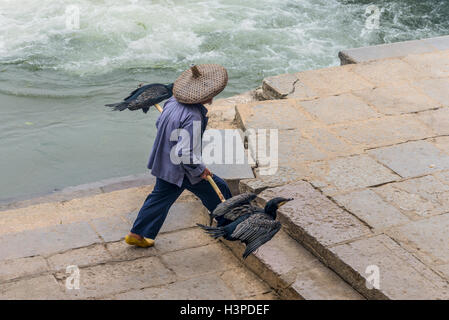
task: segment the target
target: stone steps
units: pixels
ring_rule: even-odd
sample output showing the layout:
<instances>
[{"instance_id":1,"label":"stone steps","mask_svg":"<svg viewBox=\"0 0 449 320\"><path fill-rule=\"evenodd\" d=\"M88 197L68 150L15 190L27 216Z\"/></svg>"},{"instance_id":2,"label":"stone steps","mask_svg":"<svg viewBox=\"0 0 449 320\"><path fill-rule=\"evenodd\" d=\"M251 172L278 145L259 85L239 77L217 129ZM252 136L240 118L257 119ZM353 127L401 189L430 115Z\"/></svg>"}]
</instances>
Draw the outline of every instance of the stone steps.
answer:
<instances>
[{"instance_id":1,"label":"stone steps","mask_svg":"<svg viewBox=\"0 0 449 320\"><path fill-rule=\"evenodd\" d=\"M368 299L449 299L449 283L438 269L424 263L402 245L394 233L375 232L364 223L348 212L340 207L306 181L299 181L279 187L266 189L257 197L257 202L262 206L270 199L276 196L292 197L296 199L279 210L279 218L286 233L303 245L326 265L337 273L355 289ZM414 232L425 232L429 238L433 233L444 238L444 230L449 221L449 214L435 216L436 221L433 230L427 230L417 222ZM366 283L374 273L379 271L379 287L374 287ZM433 243L433 250L437 251L437 243Z\"/></svg>"}]
</instances>

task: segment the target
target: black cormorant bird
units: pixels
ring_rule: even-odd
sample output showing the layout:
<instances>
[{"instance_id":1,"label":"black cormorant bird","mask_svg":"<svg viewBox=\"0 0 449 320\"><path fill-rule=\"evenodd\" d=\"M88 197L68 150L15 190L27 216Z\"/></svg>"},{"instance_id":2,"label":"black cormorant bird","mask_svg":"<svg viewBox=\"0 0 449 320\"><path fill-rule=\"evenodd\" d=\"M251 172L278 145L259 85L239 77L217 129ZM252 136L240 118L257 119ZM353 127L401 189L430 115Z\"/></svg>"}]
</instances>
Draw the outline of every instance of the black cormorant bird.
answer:
<instances>
[{"instance_id":1,"label":"black cormorant bird","mask_svg":"<svg viewBox=\"0 0 449 320\"><path fill-rule=\"evenodd\" d=\"M226 239L232 241L240 241L246 244L246 248L243 254L244 259L265 243L272 239L275 234L280 230L281 226L280 222L275 220L277 215L278 208L294 199L290 198L277 197L269 201L268 201L264 209L256 208L256 211L252 213L249 212L240 216L235 220L225 226L215 227L206 226L199 224L198 225L214 238L224 237Z\"/></svg>"},{"instance_id":2,"label":"black cormorant bird","mask_svg":"<svg viewBox=\"0 0 449 320\"><path fill-rule=\"evenodd\" d=\"M155 83L142 86L133 91L129 96L125 98L123 102L112 104L106 104L106 106L114 108L114 110L122 111L126 109L132 110L132 111L141 109L146 114L151 106L155 105L159 108L158 104L164 100L169 98L173 95L172 91L173 87L173 83L167 85ZM162 109L158 111L162 112Z\"/></svg>"},{"instance_id":3,"label":"black cormorant bird","mask_svg":"<svg viewBox=\"0 0 449 320\"><path fill-rule=\"evenodd\" d=\"M226 224L237 219L239 217L248 213L253 212L256 208L251 205L251 201L256 198L256 194L252 193L244 193L226 200L225 202L218 204L214 211L210 215L210 225L212 225L213 219L219 217L223 217L225 222L221 224Z\"/></svg>"}]
</instances>

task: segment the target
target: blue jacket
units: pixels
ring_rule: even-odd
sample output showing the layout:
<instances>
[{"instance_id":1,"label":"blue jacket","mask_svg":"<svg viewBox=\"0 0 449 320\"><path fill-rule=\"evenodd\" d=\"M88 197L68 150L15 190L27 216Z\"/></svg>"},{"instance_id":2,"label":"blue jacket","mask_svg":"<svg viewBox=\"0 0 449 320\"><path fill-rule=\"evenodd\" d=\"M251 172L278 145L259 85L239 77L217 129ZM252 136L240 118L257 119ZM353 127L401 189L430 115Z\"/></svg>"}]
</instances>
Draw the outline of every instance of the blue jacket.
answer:
<instances>
[{"instance_id":1,"label":"blue jacket","mask_svg":"<svg viewBox=\"0 0 449 320\"><path fill-rule=\"evenodd\" d=\"M163 180L181 187L185 175L193 185L201 181L200 176L206 167L202 162L201 157L201 143L202 137L208 122L207 110L203 105L199 104L191 105L179 103L173 96L164 105L163 111L156 122L157 134L154 142L149 160L148 167L153 175Z\"/></svg>"}]
</instances>

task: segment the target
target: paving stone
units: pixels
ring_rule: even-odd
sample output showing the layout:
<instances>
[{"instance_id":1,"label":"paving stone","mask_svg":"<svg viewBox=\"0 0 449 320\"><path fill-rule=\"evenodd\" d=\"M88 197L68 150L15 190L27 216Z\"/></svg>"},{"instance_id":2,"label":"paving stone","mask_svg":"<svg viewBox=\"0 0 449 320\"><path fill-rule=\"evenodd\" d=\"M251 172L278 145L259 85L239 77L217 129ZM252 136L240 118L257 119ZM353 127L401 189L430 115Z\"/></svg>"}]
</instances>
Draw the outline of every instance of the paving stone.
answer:
<instances>
[{"instance_id":1,"label":"paving stone","mask_svg":"<svg viewBox=\"0 0 449 320\"><path fill-rule=\"evenodd\" d=\"M237 298L244 298L271 291L271 288L265 283L256 277L253 273L242 267L239 268L227 270L220 275L220 277L231 290Z\"/></svg>"},{"instance_id":2,"label":"paving stone","mask_svg":"<svg viewBox=\"0 0 449 320\"><path fill-rule=\"evenodd\" d=\"M373 46L369 46L358 48L344 50L338 53L342 64L353 63L359 63L388 58L393 58L400 57L411 54L425 53L435 51L436 47L432 43L421 40L414 40L410 41L398 42Z\"/></svg>"},{"instance_id":3,"label":"paving stone","mask_svg":"<svg viewBox=\"0 0 449 320\"><path fill-rule=\"evenodd\" d=\"M358 91L354 91L353 94L363 99L380 112L387 115L394 115L406 113L411 113L430 109L438 107L439 104L414 88L406 83L400 83L372 89L366 89Z\"/></svg>"},{"instance_id":4,"label":"paving stone","mask_svg":"<svg viewBox=\"0 0 449 320\"><path fill-rule=\"evenodd\" d=\"M423 177L385 185L372 189L384 199L401 210L404 213L413 218L421 216L429 216L448 212L449 204L449 186L441 182L431 175Z\"/></svg>"},{"instance_id":5,"label":"paving stone","mask_svg":"<svg viewBox=\"0 0 449 320\"><path fill-rule=\"evenodd\" d=\"M127 233L128 234L131 227L130 223L125 219L121 216L110 216L112 217L101 218L95 219L90 221L91 224L104 241L107 242L117 241L123 239Z\"/></svg>"},{"instance_id":6,"label":"paving stone","mask_svg":"<svg viewBox=\"0 0 449 320\"><path fill-rule=\"evenodd\" d=\"M342 158L339 158L327 161L311 163L310 168L312 174L323 181L335 187L340 191L344 191L359 188L363 188L377 185L397 180L399 177L367 155L359 155Z\"/></svg>"},{"instance_id":7,"label":"paving stone","mask_svg":"<svg viewBox=\"0 0 449 320\"><path fill-rule=\"evenodd\" d=\"M103 263L111 260L112 256L108 253L102 244L72 250L62 253L56 254L48 258L47 259L49 263L51 270L61 271L62 270L66 270L67 266L73 265L77 265L79 267L85 267L85 266Z\"/></svg>"},{"instance_id":8,"label":"paving stone","mask_svg":"<svg viewBox=\"0 0 449 320\"><path fill-rule=\"evenodd\" d=\"M55 278L51 275L44 275L33 278L20 280L8 283L0 284L0 300L52 300L65 298L64 297Z\"/></svg>"},{"instance_id":9,"label":"paving stone","mask_svg":"<svg viewBox=\"0 0 449 320\"><path fill-rule=\"evenodd\" d=\"M159 254L158 250L156 249L157 243L155 246L147 248L140 248L135 246L131 246L122 241L107 243L106 247L108 251L112 256L114 260L133 260L138 258L155 256Z\"/></svg>"},{"instance_id":10,"label":"paving stone","mask_svg":"<svg viewBox=\"0 0 449 320\"><path fill-rule=\"evenodd\" d=\"M280 197L293 198L294 200L287 203L279 210L279 218L288 233L295 239L307 245L315 250L319 254L323 247L332 245L370 234L370 229L352 215L343 210L308 183L304 181L299 181L291 184L275 188L265 190L259 196L261 206L274 197Z\"/></svg>"},{"instance_id":11,"label":"paving stone","mask_svg":"<svg viewBox=\"0 0 449 320\"><path fill-rule=\"evenodd\" d=\"M268 292L270 293L261 294L245 298L247 300L280 300L280 297L274 292Z\"/></svg>"},{"instance_id":12,"label":"paving stone","mask_svg":"<svg viewBox=\"0 0 449 320\"><path fill-rule=\"evenodd\" d=\"M424 112L417 114L417 118L431 128L436 135L449 135L449 108L447 107L436 110Z\"/></svg>"},{"instance_id":13,"label":"paving stone","mask_svg":"<svg viewBox=\"0 0 449 320\"><path fill-rule=\"evenodd\" d=\"M237 109L238 117L242 127L246 130L251 129L295 129L309 127L313 125L317 125L310 116L296 107L295 101L289 100L273 100L243 105L237 105Z\"/></svg>"},{"instance_id":14,"label":"paving stone","mask_svg":"<svg viewBox=\"0 0 449 320\"><path fill-rule=\"evenodd\" d=\"M389 59L385 60L380 60L359 64L353 65L353 72L364 78L376 86L380 86L405 81L412 81L420 78L421 74L404 61L397 59Z\"/></svg>"},{"instance_id":15,"label":"paving stone","mask_svg":"<svg viewBox=\"0 0 449 320\"><path fill-rule=\"evenodd\" d=\"M163 254L164 253L182 250L190 248L199 247L205 245L216 242L209 236L199 228L193 228L191 229L179 230L179 231L161 234L157 239L155 246L158 252Z\"/></svg>"},{"instance_id":16,"label":"paving stone","mask_svg":"<svg viewBox=\"0 0 449 320\"><path fill-rule=\"evenodd\" d=\"M171 208L163 225L160 231L162 233L193 227L195 227L197 223L201 223L204 219L201 210L203 210L202 204L199 202L185 202L177 201ZM137 217L138 212L133 212L131 213L124 216L132 225Z\"/></svg>"},{"instance_id":17,"label":"paving stone","mask_svg":"<svg viewBox=\"0 0 449 320\"><path fill-rule=\"evenodd\" d=\"M397 209L380 198L374 191L367 189L364 190L356 191L345 194L337 195L333 197L340 205L345 207L349 211L357 216L361 220L368 224L371 227L375 229L384 229L389 228L395 225L402 224L409 222L410 220Z\"/></svg>"},{"instance_id":18,"label":"paving stone","mask_svg":"<svg viewBox=\"0 0 449 320\"><path fill-rule=\"evenodd\" d=\"M323 265L318 265L320 266L299 273L296 280L292 285L293 288L301 294L304 299L309 300L363 300L365 299L348 284L344 282L341 278L328 268Z\"/></svg>"},{"instance_id":19,"label":"paving stone","mask_svg":"<svg viewBox=\"0 0 449 320\"><path fill-rule=\"evenodd\" d=\"M46 255L74 248L84 247L101 241L94 231L87 222L78 222L80 223L64 224L50 227L10 234L0 236L0 241L3 247L0 253L0 260L17 258L40 255ZM28 245L23 245L25 243Z\"/></svg>"},{"instance_id":20,"label":"paving stone","mask_svg":"<svg viewBox=\"0 0 449 320\"><path fill-rule=\"evenodd\" d=\"M359 98L356 97L351 94L343 94L341 95L322 98L310 101L304 101L300 103L300 105L319 120L327 124L335 124L348 121L361 120L378 117L381 115L371 108Z\"/></svg>"},{"instance_id":21,"label":"paving stone","mask_svg":"<svg viewBox=\"0 0 449 320\"><path fill-rule=\"evenodd\" d=\"M449 79L443 79L427 79L418 81L413 83L413 85L423 91L427 95L435 101L443 106L449 106Z\"/></svg>"},{"instance_id":22,"label":"paving stone","mask_svg":"<svg viewBox=\"0 0 449 320\"><path fill-rule=\"evenodd\" d=\"M405 225L394 228L388 232L388 235L394 239L400 242L401 245L416 256L425 263L432 265L445 264L449 263L449 239L448 235L449 225L449 213L448 213L417 221L411 222ZM445 209L449 212L449 205Z\"/></svg>"},{"instance_id":23,"label":"paving stone","mask_svg":"<svg viewBox=\"0 0 449 320\"><path fill-rule=\"evenodd\" d=\"M98 298L131 290L154 286L158 286L174 282L176 279L175 275L161 263L157 257L148 257L135 260L94 266L88 268L80 269L80 290L69 290L65 288L65 282L68 274L62 273L57 275L61 287L65 292L66 296L73 299Z\"/></svg>"},{"instance_id":24,"label":"paving stone","mask_svg":"<svg viewBox=\"0 0 449 320\"><path fill-rule=\"evenodd\" d=\"M297 87L305 87L307 88L321 97L340 94L354 90L359 90L373 86L374 85L353 72L353 65L346 66L332 67L323 69L306 71L295 74L299 80L295 85L295 93ZM296 97L293 93L292 98L301 98L296 95Z\"/></svg>"},{"instance_id":25,"label":"paving stone","mask_svg":"<svg viewBox=\"0 0 449 320\"><path fill-rule=\"evenodd\" d=\"M291 168L285 167L279 167L275 174L271 175L257 175L257 178L253 179L245 179L240 181L240 193L248 192L259 193L267 188L280 186L303 178L303 176L298 171Z\"/></svg>"},{"instance_id":26,"label":"paving stone","mask_svg":"<svg viewBox=\"0 0 449 320\"><path fill-rule=\"evenodd\" d=\"M409 55L403 59L403 60L409 64L414 68L419 71L422 76L435 77L449 77L449 52L444 52L438 51L433 53L421 54L417 54Z\"/></svg>"},{"instance_id":27,"label":"paving stone","mask_svg":"<svg viewBox=\"0 0 449 320\"><path fill-rule=\"evenodd\" d=\"M421 40L433 46L439 50L449 50L449 36L440 36L442 37L438 37L425 39Z\"/></svg>"},{"instance_id":28,"label":"paving stone","mask_svg":"<svg viewBox=\"0 0 449 320\"><path fill-rule=\"evenodd\" d=\"M278 132L278 165L284 167L295 167L298 162L321 160L329 158L330 156L321 150L308 139L298 130L282 130ZM266 148L271 151L269 146ZM269 158L272 158L271 153Z\"/></svg>"},{"instance_id":29,"label":"paving stone","mask_svg":"<svg viewBox=\"0 0 449 320\"><path fill-rule=\"evenodd\" d=\"M165 264L170 266L177 275L181 278L191 278L203 274L213 272L218 272L233 268L238 266L238 262L230 253L225 250L218 244L211 244L211 245L174 252L163 255L161 258ZM204 263L206 261L209 263Z\"/></svg>"},{"instance_id":30,"label":"paving stone","mask_svg":"<svg viewBox=\"0 0 449 320\"><path fill-rule=\"evenodd\" d=\"M405 178L418 176L442 170L449 169L449 155L445 154L430 143L426 141L414 141L387 147L370 150L369 153L382 163L387 166L400 175Z\"/></svg>"},{"instance_id":31,"label":"paving stone","mask_svg":"<svg viewBox=\"0 0 449 320\"><path fill-rule=\"evenodd\" d=\"M232 292L218 276L216 273L211 275L204 275L200 277L177 282L160 287L153 287L140 290L135 290L114 296L114 299L125 300L129 299L132 300L184 300L220 300L233 299L237 298L232 293Z\"/></svg>"},{"instance_id":32,"label":"paving stone","mask_svg":"<svg viewBox=\"0 0 449 320\"><path fill-rule=\"evenodd\" d=\"M0 216L0 234L14 233L39 228L84 221L102 217L108 217L134 211L139 210L148 193L152 191L152 186L143 186L90 196L91 197L78 198L67 201L60 202L44 203L18 209L3 212Z\"/></svg>"},{"instance_id":33,"label":"paving stone","mask_svg":"<svg viewBox=\"0 0 449 320\"><path fill-rule=\"evenodd\" d=\"M427 140L430 142L447 154L449 154L449 136L441 136L443 137L439 137Z\"/></svg>"},{"instance_id":34,"label":"paving stone","mask_svg":"<svg viewBox=\"0 0 449 320\"><path fill-rule=\"evenodd\" d=\"M358 240L347 244L339 245L329 249L334 256L328 258L329 265L335 270L355 288L369 298L374 299L391 299L395 300L406 299L448 299L449 295L448 287L448 283L391 239L384 235L380 235L371 238ZM366 279L370 279L373 274L368 267L377 266L379 271L380 280L379 283L379 289L373 288L369 289L366 285Z\"/></svg>"},{"instance_id":35,"label":"paving stone","mask_svg":"<svg viewBox=\"0 0 449 320\"><path fill-rule=\"evenodd\" d=\"M442 275L442 277L446 278L447 281L449 281L449 264L445 264L447 265L441 265L436 267L436 268Z\"/></svg>"},{"instance_id":36,"label":"paving stone","mask_svg":"<svg viewBox=\"0 0 449 320\"><path fill-rule=\"evenodd\" d=\"M297 77L293 74L284 74L265 78L262 83L262 88L265 96L270 99L284 99L290 94L294 92L294 84L298 81ZM314 95L311 93L312 97Z\"/></svg>"},{"instance_id":37,"label":"paving stone","mask_svg":"<svg viewBox=\"0 0 449 320\"><path fill-rule=\"evenodd\" d=\"M326 128L313 128L311 129L305 130L305 136L309 138L315 145L319 146L320 149L331 155L337 156L349 155L359 153L363 150L361 148L357 148L347 143L333 134Z\"/></svg>"},{"instance_id":38,"label":"paving stone","mask_svg":"<svg viewBox=\"0 0 449 320\"><path fill-rule=\"evenodd\" d=\"M43 257L37 256L36 257L32 257L15 259L2 261L0 264L0 283L6 281L27 276L42 273L48 271L48 267L47 263Z\"/></svg>"},{"instance_id":39,"label":"paving stone","mask_svg":"<svg viewBox=\"0 0 449 320\"><path fill-rule=\"evenodd\" d=\"M432 131L418 121L411 115L402 115L368 120L366 121L334 126L331 130L349 142L357 145L372 148L390 145L411 140L417 140L432 137L433 135Z\"/></svg>"}]
</instances>

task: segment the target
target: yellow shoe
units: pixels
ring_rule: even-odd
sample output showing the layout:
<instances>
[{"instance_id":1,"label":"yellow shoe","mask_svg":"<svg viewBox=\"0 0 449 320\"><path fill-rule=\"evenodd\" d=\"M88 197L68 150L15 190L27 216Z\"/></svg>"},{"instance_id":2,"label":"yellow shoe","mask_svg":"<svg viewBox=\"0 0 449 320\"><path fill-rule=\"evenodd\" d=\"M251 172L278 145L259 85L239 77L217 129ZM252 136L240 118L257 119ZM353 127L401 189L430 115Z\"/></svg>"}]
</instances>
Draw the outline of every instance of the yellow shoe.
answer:
<instances>
[{"instance_id":1,"label":"yellow shoe","mask_svg":"<svg viewBox=\"0 0 449 320\"><path fill-rule=\"evenodd\" d=\"M153 239L148 238L138 239L134 237L127 235L125 237L125 242L130 245L134 245L140 247L145 248L153 246L155 242Z\"/></svg>"}]
</instances>

